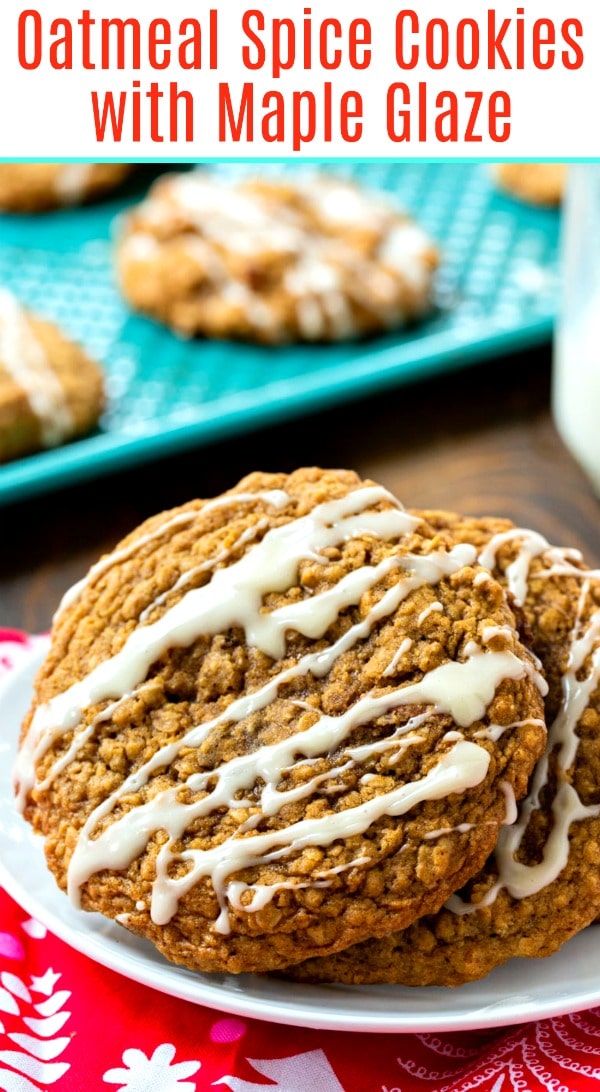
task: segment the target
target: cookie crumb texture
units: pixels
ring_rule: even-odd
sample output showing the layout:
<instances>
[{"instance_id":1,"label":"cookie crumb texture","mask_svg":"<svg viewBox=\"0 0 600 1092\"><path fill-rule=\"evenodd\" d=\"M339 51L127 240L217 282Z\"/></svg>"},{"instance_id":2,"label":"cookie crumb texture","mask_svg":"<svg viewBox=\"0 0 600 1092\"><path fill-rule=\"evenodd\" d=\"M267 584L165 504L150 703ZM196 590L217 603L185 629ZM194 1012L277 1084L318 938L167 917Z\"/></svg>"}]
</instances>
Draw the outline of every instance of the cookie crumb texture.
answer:
<instances>
[{"instance_id":1,"label":"cookie crumb texture","mask_svg":"<svg viewBox=\"0 0 600 1092\"><path fill-rule=\"evenodd\" d=\"M127 164L95 163L9 163L0 165L0 209L11 212L30 213L42 212L61 207L79 204L99 198L117 188L131 172L132 167Z\"/></svg>"},{"instance_id":2,"label":"cookie crumb texture","mask_svg":"<svg viewBox=\"0 0 600 1092\"><path fill-rule=\"evenodd\" d=\"M301 341L338 341L399 327L424 315L431 307L433 274L438 262L436 250L424 233L381 195L368 193L348 181L321 176L293 182L257 181L231 182L200 171L161 178L128 221L118 249L118 271L124 294L134 308L147 313L184 335L244 339L273 344Z\"/></svg>"},{"instance_id":3,"label":"cookie crumb texture","mask_svg":"<svg viewBox=\"0 0 600 1092\"><path fill-rule=\"evenodd\" d=\"M0 463L52 447L87 433L97 424L104 405L104 382L100 368L79 345L69 340L56 326L25 311L13 295L4 289L0 289Z\"/></svg>"},{"instance_id":4,"label":"cookie crumb texture","mask_svg":"<svg viewBox=\"0 0 600 1092\"><path fill-rule=\"evenodd\" d=\"M205 971L269 971L403 927L422 914L433 912L485 862L506 816L507 794L521 797L546 740L540 678L517 633L513 613L497 580L479 581L474 550L404 510L386 490L349 472L308 469L289 475L253 474L216 501L198 501L146 522L69 594L56 618L49 655L37 678L34 704L24 726L17 769L18 796L31 823L45 836L47 861L59 884L85 907L125 921L129 929L152 940L170 960Z\"/></svg>"},{"instance_id":5,"label":"cookie crumb texture","mask_svg":"<svg viewBox=\"0 0 600 1092\"><path fill-rule=\"evenodd\" d=\"M480 978L512 957L547 957L600 914L600 579L586 568L577 551L553 547L535 532L519 529L506 520L465 518L448 513L426 512L425 516L435 528L449 532L455 541L475 544L479 557L521 605L528 642L542 662L549 685L545 711L549 730L547 749L539 761L514 823L501 831L498 844L483 869L436 916L426 916L402 932L366 942L328 958L311 960L289 972L303 981L338 981L355 984L387 982L415 986L439 985L454 986Z\"/></svg>"}]
</instances>

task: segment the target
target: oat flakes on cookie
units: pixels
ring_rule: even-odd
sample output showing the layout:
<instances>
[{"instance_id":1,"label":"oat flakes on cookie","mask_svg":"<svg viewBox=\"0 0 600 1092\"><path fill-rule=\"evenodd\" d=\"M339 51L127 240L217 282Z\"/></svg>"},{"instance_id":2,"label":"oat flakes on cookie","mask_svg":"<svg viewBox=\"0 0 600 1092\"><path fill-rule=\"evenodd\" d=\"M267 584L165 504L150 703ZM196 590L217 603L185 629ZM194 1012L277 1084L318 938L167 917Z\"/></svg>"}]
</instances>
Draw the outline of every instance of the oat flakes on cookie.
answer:
<instances>
[{"instance_id":1,"label":"oat flakes on cookie","mask_svg":"<svg viewBox=\"0 0 600 1092\"><path fill-rule=\"evenodd\" d=\"M0 463L46 448L53 447L88 432L96 425L104 404L103 378L99 368L78 345L68 339L56 326L25 311L13 295L5 289L0 289Z\"/></svg>"},{"instance_id":2,"label":"oat flakes on cookie","mask_svg":"<svg viewBox=\"0 0 600 1092\"><path fill-rule=\"evenodd\" d=\"M78 163L72 164L50 163L0 163L0 209L13 212L33 213L82 203L100 197L118 187L133 169L129 164L102 163Z\"/></svg>"},{"instance_id":3,"label":"oat flakes on cookie","mask_svg":"<svg viewBox=\"0 0 600 1092\"><path fill-rule=\"evenodd\" d=\"M60 886L86 909L99 910L153 941L170 960L206 971L268 971L402 926L433 910L483 864L516 797L521 797L546 738L541 694L546 688L533 659L519 641L511 609L499 584L475 565L476 551L404 510L388 491L349 472L311 469L285 475L253 474L216 501L198 501L149 521L94 567L58 610L49 654L37 678L34 704L24 726L16 774L20 801L30 822L45 836L47 861Z\"/></svg>"},{"instance_id":4,"label":"oat flakes on cookie","mask_svg":"<svg viewBox=\"0 0 600 1092\"><path fill-rule=\"evenodd\" d=\"M294 341L337 341L398 327L425 314L431 308L432 282L438 253L425 234L381 194L372 194L345 180L324 176L294 181L229 181L201 171L161 178L128 220L117 253L118 271L124 295L134 308L151 315L184 335L246 339L273 344Z\"/></svg>"},{"instance_id":5,"label":"oat flakes on cookie","mask_svg":"<svg viewBox=\"0 0 600 1092\"><path fill-rule=\"evenodd\" d=\"M450 531L454 542L475 544L480 562L507 587L524 612L532 647L542 661L550 687L546 702L549 732L546 752L538 763L526 798L521 803L513 824L502 829L496 850L479 874L436 917L425 917L404 932L362 944L328 959L313 960L293 970L294 976L309 981L394 982L410 985L455 985L481 977L511 957L547 957L600 914L600 573L586 570L577 551L554 548L539 534L496 519L468 519L443 513L427 512L426 517L436 528Z\"/></svg>"}]
</instances>

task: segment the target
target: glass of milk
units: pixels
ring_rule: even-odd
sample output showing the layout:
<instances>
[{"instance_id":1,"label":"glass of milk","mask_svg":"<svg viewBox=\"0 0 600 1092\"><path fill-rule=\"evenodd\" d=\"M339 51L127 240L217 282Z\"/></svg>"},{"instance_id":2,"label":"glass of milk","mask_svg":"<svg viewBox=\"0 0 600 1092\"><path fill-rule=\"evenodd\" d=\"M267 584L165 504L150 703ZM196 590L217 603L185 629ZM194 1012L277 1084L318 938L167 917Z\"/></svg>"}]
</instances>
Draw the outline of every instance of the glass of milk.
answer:
<instances>
[{"instance_id":1,"label":"glass of milk","mask_svg":"<svg viewBox=\"0 0 600 1092\"><path fill-rule=\"evenodd\" d=\"M553 413L558 430L567 446L589 476L596 492L600 495L600 164L577 164L570 168L568 189L564 212L562 249L563 267L562 305L556 334L553 382Z\"/></svg>"}]
</instances>

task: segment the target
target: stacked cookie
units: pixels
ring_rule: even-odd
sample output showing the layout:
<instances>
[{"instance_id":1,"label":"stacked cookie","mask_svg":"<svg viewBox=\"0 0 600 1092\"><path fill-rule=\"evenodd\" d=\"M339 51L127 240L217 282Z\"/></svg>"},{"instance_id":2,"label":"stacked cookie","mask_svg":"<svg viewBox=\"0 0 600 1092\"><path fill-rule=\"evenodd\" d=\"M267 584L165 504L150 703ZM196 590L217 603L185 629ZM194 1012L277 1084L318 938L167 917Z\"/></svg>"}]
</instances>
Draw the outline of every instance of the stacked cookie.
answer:
<instances>
[{"instance_id":1,"label":"stacked cookie","mask_svg":"<svg viewBox=\"0 0 600 1092\"><path fill-rule=\"evenodd\" d=\"M504 586L514 607L522 613L521 628L529 648L539 657L549 687L545 702L548 738L543 757L537 762L526 796L500 834L494 851L486 863L437 915L422 917L408 929L321 960L311 960L290 972L297 978L310 981L383 982L411 985L456 985L481 977L511 957L548 956L598 916L600 903L600 574L585 568L578 551L553 547L539 534L496 519L467 519L446 513L427 512L429 523L450 532L453 541L474 544L481 564Z\"/></svg>"},{"instance_id":2,"label":"stacked cookie","mask_svg":"<svg viewBox=\"0 0 600 1092\"><path fill-rule=\"evenodd\" d=\"M146 522L66 596L55 621L49 655L38 676L33 706L24 725L16 772L19 805L45 840L48 863L60 886L84 909L98 910L154 943L170 960L204 971L276 971L309 981L454 983L480 975L513 954L546 955L600 912L597 680L600 669L600 591L576 553L552 549L542 537L496 520L469 521L442 513L407 512L388 491L349 472L309 470L283 475L253 474L219 499L192 503Z\"/></svg>"}]
</instances>

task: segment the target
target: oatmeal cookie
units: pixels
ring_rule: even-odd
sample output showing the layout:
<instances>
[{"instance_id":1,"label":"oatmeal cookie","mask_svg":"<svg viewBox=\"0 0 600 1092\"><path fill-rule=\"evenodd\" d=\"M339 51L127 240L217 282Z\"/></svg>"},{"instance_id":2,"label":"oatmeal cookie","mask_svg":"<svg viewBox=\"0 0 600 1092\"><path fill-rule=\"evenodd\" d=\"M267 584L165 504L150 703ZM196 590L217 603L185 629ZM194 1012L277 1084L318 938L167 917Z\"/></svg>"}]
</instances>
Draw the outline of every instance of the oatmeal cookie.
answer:
<instances>
[{"instance_id":1,"label":"oatmeal cookie","mask_svg":"<svg viewBox=\"0 0 600 1092\"><path fill-rule=\"evenodd\" d=\"M45 211L63 206L76 205L99 197L119 186L133 168L127 164L101 163L5 163L0 165L0 209L12 212L32 213Z\"/></svg>"},{"instance_id":2,"label":"oatmeal cookie","mask_svg":"<svg viewBox=\"0 0 600 1092\"><path fill-rule=\"evenodd\" d=\"M501 188L517 198L533 205L550 206L559 205L563 198L566 184L567 166L563 163L543 163L507 162L493 166L493 174L496 181Z\"/></svg>"},{"instance_id":3,"label":"oatmeal cookie","mask_svg":"<svg viewBox=\"0 0 600 1092\"><path fill-rule=\"evenodd\" d=\"M437 252L424 233L380 194L372 194L345 180L322 176L291 182L251 180L233 183L201 171L161 178L128 220L117 253L118 271L124 295L133 307L152 316L186 336L239 338L273 344L295 341L337 341L397 327L424 314L431 306L432 277L437 264Z\"/></svg>"},{"instance_id":4,"label":"oatmeal cookie","mask_svg":"<svg viewBox=\"0 0 600 1092\"><path fill-rule=\"evenodd\" d=\"M46 448L55 446L90 431L97 422L104 404L103 381L100 369L79 346L66 338L56 326L25 311L10 292L0 288L0 463Z\"/></svg>"},{"instance_id":5,"label":"oatmeal cookie","mask_svg":"<svg viewBox=\"0 0 600 1092\"><path fill-rule=\"evenodd\" d=\"M549 730L547 749L536 768L527 796L521 803L513 825L502 828L497 849L478 875L436 916L425 917L405 931L362 944L327 959L310 961L292 971L295 977L310 981L387 982L414 985L455 985L481 977L513 956L538 957L550 955L575 933L589 924L600 912L600 574L586 570L577 551L552 548L542 536L495 519L473 520L431 511L426 515L434 526L450 531L455 541L475 544L480 562L508 588L523 610L531 646L542 660L550 687L546 701Z\"/></svg>"},{"instance_id":6,"label":"oatmeal cookie","mask_svg":"<svg viewBox=\"0 0 600 1092\"><path fill-rule=\"evenodd\" d=\"M31 823L45 835L48 864L59 882L85 909L99 910L149 939L171 960L205 971L266 971L400 927L440 905L488 857L513 796L521 797L545 741L541 676L518 638L511 609L499 584L473 564L476 551L406 512L385 489L347 472L311 469L285 475L254 474L215 501L197 501L146 522L66 597L55 622L50 652L37 680L34 705L25 724L17 769L19 799Z\"/></svg>"}]
</instances>

